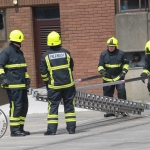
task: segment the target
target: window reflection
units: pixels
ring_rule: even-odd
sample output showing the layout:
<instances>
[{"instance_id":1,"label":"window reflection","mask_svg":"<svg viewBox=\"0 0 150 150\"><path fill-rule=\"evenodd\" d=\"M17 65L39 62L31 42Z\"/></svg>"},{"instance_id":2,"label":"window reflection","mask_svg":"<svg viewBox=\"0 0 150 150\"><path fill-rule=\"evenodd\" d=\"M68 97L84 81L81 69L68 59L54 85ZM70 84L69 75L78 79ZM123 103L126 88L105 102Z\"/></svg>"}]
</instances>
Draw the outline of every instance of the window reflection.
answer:
<instances>
[{"instance_id":1,"label":"window reflection","mask_svg":"<svg viewBox=\"0 0 150 150\"><path fill-rule=\"evenodd\" d=\"M141 0L141 8L148 8L148 0Z\"/></svg>"},{"instance_id":2,"label":"window reflection","mask_svg":"<svg viewBox=\"0 0 150 150\"><path fill-rule=\"evenodd\" d=\"M128 58L129 62L129 66L130 68L139 67L143 67L145 62L145 52L127 52L125 53L127 58Z\"/></svg>"},{"instance_id":3,"label":"window reflection","mask_svg":"<svg viewBox=\"0 0 150 150\"><path fill-rule=\"evenodd\" d=\"M121 10L125 10L128 9L128 0L121 0Z\"/></svg>"},{"instance_id":4,"label":"window reflection","mask_svg":"<svg viewBox=\"0 0 150 150\"><path fill-rule=\"evenodd\" d=\"M6 41L6 31L5 18L5 10L0 10L0 41Z\"/></svg>"},{"instance_id":5,"label":"window reflection","mask_svg":"<svg viewBox=\"0 0 150 150\"><path fill-rule=\"evenodd\" d=\"M60 18L60 16L59 7L52 7L48 8L44 7L46 8L36 8L36 18L39 19L49 19Z\"/></svg>"},{"instance_id":6,"label":"window reflection","mask_svg":"<svg viewBox=\"0 0 150 150\"><path fill-rule=\"evenodd\" d=\"M121 10L134 9L148 8L148 0L120 0L121 6Z\"/></svg>"}]
</instances>

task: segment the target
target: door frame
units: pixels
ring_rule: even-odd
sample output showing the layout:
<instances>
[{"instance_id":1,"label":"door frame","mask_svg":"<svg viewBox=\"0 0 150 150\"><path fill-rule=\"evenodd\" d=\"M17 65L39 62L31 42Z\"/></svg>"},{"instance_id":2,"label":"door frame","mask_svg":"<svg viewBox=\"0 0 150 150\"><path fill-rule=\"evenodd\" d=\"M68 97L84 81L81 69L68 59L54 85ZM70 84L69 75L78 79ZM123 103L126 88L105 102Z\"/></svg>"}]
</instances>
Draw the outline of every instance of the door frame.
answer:
<instances>
[{"instance_id":1,"label":"door frame","mask_svg":"<svg viewBox=\"0 0 150 150\"><path fill-rule=\"evenodd\" d=\"M41 44L40 31L40 27L43 26L49 25L52 26L60 26L60 18L54 19L45 20L39 19L37 20L35 15L33 16L34 17L33 21L34 33L34 47L35 53L36 73L37 78L35 79L37 79L36 84L38 88L44 86L43 80L42 80L40 72L40 60L42 56ZM35 14L35 11L34 13Z\"/></svg>"}]
</instances>

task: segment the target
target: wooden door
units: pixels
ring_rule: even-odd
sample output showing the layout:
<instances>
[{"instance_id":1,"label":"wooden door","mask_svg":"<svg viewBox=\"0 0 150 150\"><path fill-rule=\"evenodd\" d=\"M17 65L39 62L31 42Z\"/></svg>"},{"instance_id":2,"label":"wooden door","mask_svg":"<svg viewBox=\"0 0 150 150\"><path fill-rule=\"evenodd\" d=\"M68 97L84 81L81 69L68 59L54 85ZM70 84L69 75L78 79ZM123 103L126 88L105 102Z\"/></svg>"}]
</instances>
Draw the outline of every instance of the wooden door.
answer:
<instances>
[{"instance_id":1,"label":"wooden door","mask_svg":"<svg viewBox=\"0 0 150 150\"><path fill-rule=\"evenodd\" d=\"M60 28L60 18L51 18L47 19L43 18L38 19L36 15L36 8L34 11L35 16L34 14L34 27L35 43L35 49L36 61L37 83L37 87L41 87L45 85L44 84L41 77L39 69L40 69L40 61L42 54L48 50L49 50L49 47L47 45L47 38L48 34L52 31L56 31L56 32L60 33L61 29ZM53 7L49 7L50 11L52 9L54 9L54 6ZM55 6L55 10L56 8ZM47 10L47 7L46 8Z\"/></svg>"}]
</instances>

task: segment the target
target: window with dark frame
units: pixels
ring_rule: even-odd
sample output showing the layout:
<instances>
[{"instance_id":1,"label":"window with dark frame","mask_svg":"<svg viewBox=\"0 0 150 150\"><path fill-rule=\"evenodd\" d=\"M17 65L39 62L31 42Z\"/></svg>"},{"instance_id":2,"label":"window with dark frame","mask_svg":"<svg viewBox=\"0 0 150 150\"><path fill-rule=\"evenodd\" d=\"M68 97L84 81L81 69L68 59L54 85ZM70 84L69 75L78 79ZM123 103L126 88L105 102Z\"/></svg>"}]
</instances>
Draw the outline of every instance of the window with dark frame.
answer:
<instances>
[{"instance_id":1,"label":"window with dark frame","mask_svg":"<svg viewBox=\"0 0 150 150\"><path fill-rule=\"evenodd\" d=\"M7 40L6 37L6 30L5 17L5 10L0 10L0 41L6 41Z\"/></svg>"},{"instance_id":2,"label":"window with dark frame","mask_svg":"<svg viewBox=\"0 0 150 150\"><path fill-rule=\"evenodd\" d=\"M127 12L142 11L147 11L148 9L148 0L116 0L117 8L118 8L117 13L122 12Z\"/></svg>"},{"instance_id":3,"label":"window with dark frame","mask_svg":"<svg viewBox=\"0 0 150 150\"><path fill-rule=\"evenodd\" d=\"M42 20L47 19L51 19L60 18L60 16L59 7L57 6L53 7L49 7L45 8L47 7L42 8L44 7L38 8L36 8L36 16L37 20L41 20L42 18Z\"/></svg>"},{"instance_id":4,"label":"window with dark frame","mask_svg":"<svg viewBox=\"0 0 150 150\"><path fill-rule=\"evenodd\" d=\"M142 69L145 63L145 52L143 51L137 51L139 52L135 51L133 52L125 52L125 54L127 58L129 61L129 65L130 69L132 69L138 67L142 67Z\"/></svg>"}]
</instances>

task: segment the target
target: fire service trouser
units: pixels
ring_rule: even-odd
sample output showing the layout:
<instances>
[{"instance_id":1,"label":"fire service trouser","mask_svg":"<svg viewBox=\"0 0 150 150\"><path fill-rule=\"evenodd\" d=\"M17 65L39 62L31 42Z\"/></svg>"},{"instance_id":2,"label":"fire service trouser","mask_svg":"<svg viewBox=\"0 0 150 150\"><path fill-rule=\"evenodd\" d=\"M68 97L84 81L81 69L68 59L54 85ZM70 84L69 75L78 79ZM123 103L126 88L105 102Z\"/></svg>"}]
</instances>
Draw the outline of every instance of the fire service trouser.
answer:
<instances>
[{"instance_id":1,"label":"fire service trouser","mask_svg":"<svg viewBox=\"0 0 150 150\"><path fill-rule=\"evenodd\" d=\"M53 133L56 133L58 125L58 108L62 98L64 105L65 118L66 124L67 127L65 128L69 131L75 131L76 125L76 115L74 106L75 88L74 86L71 87L63 89L58 89L56 90L52 89L48 89L48 114L47 119L48 127L47 131L49 131Z\"/></svg>"},{"instance_id":2,"label":"fire service trouser","mask_svg":"<svg viewBox=\"0 0 150 150\"><path fill-rule=\"evenodd\" d=\"M104 96L113 97L115 88L116 86L118 97L119 99L123 99L126 100L126 93L125 84L119 84L115 85L107 86L103 87L103 92ZM103 81L104 83L108 83L109 82Z\"/></svg>"},{"instance_id":3,"label":"fire service trouser","mask_svg":"<svg viewBox=\"0 0 150 150\"><path fill-rule=\"evenodd\" d=\"M27 90L25 89L9 89L5 90L7 91L8 98L10 103L10 110L9 114L10 124L10 128L11 132L20 131L18 130L23 130L24 125L26 116L28 111L28 103Z\"/></svg>"}]
</instances>

